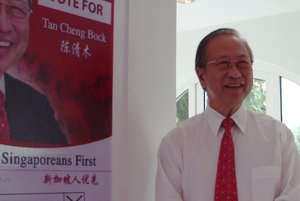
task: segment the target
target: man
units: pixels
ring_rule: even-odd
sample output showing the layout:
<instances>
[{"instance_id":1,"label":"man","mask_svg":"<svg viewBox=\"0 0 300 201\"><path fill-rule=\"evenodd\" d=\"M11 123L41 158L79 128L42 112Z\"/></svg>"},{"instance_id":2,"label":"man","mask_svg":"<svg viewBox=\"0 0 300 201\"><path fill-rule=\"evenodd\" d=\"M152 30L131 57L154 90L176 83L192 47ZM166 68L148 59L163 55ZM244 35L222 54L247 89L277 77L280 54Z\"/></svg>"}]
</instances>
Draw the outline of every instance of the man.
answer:
<instances>
[{"instance_id":1,"label":"man","mask_svg":"<svg viewBox=\"0 0 300 201\"><path fill-rule=\"evenodd\" d=\"M183 123L169 133L162 141L158 153L158 165L156 183L156 201L266 201L297 201L300 197L300 161L292 133L285 125L269 116L255 113L247 110L241 104L252 88L253 72L252 66L253 60L252 52L246 41L242 39L234 29L218 29L207 35L199 44L195 60L196 73L203 88L208 94L208 106L204 112Z\"/></svg>"},{"instance_id":2,"label":"man","mask_svg":"<svg viewBox=\"0 0 300 201\"><path fill-rule=\"evenodd\" d=\"M6 73L9 68L16 65L23 55L27 47L29 39L29 21L32 1L28 0L0 0L0 83L1 95L5 97L5 106L7 117L3 114L3 119L8 119L8 135L4 137L4 133L0 133L0 137L1 143L23 145L42 145L49 144L60 145L66 143L66 139L63 133L61 133L59 126L54 119L52 110L46 97L42 95L28 85L15 79ZM6 123L1 122L4 128Z\"/></svg>"}]
</instances>

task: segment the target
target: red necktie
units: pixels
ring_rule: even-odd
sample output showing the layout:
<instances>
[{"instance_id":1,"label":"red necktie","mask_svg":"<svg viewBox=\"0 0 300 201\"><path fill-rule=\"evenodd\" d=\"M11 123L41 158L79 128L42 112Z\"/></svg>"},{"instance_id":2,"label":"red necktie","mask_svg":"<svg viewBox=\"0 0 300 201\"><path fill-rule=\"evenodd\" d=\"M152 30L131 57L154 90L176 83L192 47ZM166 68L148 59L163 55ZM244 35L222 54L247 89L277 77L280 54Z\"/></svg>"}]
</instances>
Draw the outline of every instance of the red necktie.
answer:
<instances>
[{"instance_id":1,"label":"red necktie","mask_svg":"<svg viewBox=\"0 0 300 201\"><path fill-rule=\"evenodd\" d=\"M0 140L5 141L9 140L10 138L9 125L6 112L4 101L4 96L3 92L0 91Z\"/></svg>"},{"instance_id":2,"label":"red necktie","mask_svg":"<svg viewBox=\"0 0 300 201\"><path fill-rule=\"evenodd\" d=\"M221 142L218 165L216 180L215 193L215 201L238 201L237 189L235 169L235 159L234 146L231 133L231 129L234 123L232 119L231 118L227 118L223 120L222 125L225 129L225 132Z\"/></svg>"}]
</instances>

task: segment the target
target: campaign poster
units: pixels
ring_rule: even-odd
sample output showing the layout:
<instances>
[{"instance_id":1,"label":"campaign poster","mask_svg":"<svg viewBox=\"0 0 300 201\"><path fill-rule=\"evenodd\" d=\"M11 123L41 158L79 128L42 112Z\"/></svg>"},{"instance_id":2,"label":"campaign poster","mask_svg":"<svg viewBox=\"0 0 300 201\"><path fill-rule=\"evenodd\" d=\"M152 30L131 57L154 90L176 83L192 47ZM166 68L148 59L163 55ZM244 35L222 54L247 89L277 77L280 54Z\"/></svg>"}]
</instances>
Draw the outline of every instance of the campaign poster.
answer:
<instances>
[{"instance_id":1,"label":"campaign poster","mask_svg":"<svg viewBox=\"0 0 300 201\"><path fill-rule=\"evenodd\" d=\"M0 88L4 93L4 110L0 105L0 200L11 201L111 201L111 179L112 175L111 158L112 112L113 60L113 0L12 0L7 3L0 3L8 9L0 17L3 23L0 27L0 32L7 34L0 39L0 65L5 66L5 70L1 70Z\"/></svg>"}]
</instances>

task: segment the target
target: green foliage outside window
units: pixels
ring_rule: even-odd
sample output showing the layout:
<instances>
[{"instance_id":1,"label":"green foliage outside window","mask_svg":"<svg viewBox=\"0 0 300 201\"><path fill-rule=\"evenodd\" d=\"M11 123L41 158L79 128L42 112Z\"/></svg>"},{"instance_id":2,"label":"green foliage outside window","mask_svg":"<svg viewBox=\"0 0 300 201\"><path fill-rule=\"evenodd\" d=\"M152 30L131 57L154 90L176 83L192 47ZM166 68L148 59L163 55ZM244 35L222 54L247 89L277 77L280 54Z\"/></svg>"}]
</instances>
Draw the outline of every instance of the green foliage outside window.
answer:
<instances>
[{"instance_id":1,"label":"green foliage outside window","mask_svg":"<svg viewBox=\"0 0 300 201\"><path fill-rule=\"evenodd\" d=\"M188 111L189 105L189 97L188 99L189 93L187 89L185 92L184 92L179 96L178 97L176 101L177 112L177 116L176 121L177 124L189 118L189 109Z\"/></svg>"},{"instance_id":2,"label":"green foliage outside window","mask_svg":"<svg viewBox=\"0 0 300 201\"><path fill-rule=\"evenodd\" d=\"M266 114L266 106L267 108L266 99L266 81L264 80L258 79L254 79L253 81L253 85L252 90L245 100L244 103L246 107L247 108L256 112Z\"/></svg>"}]
</instances>

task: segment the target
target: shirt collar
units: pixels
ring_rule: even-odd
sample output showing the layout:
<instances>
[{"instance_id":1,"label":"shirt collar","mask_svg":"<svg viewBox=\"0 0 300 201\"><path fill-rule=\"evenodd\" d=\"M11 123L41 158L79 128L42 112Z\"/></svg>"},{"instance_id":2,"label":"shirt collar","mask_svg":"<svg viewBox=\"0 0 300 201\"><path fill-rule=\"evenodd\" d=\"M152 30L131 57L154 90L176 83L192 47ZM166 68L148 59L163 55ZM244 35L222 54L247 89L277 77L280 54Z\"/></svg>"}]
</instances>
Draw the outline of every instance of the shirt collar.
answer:
<instances>
[{"instance_id":1,"label":"shirt collar","mask_svg":"<svg viewBox=\"0 0 300 201\"><path fill-rule=\"evenodd\" d=\"M1 75L0 76L0 91L2 91L5 97L5 85L4 78L4 74L3 74Z\"/></svg>"},{"instance_id":2,"label":"shirt collar","mask_svg":"<svg viewBox=\"0 0 300 201\"><path fill-rule=\"evenodd\" d=\"M215 136L217 136L219 129L224 118L226 118L226 117L216 111L208 105L207 105L206 109L204 112L207 117L208 123ZM245 134L246 132L247 118L246 112L246 108L242 105L231 117L234 121L237 127L241 130L242 134Z\"/></svg>"},{"instance_id":3,"label":"shirt collar","mask_svg":"<svg viewBox=\"0 0 300 201\"><path fill-rule=\"evenodd\" d=\"M241 131L242 134L246 134L247 118L247 111L245 107L245 106L242 105L231 117L234 121L237 126Z\"/></svg>"}]
</instances>

